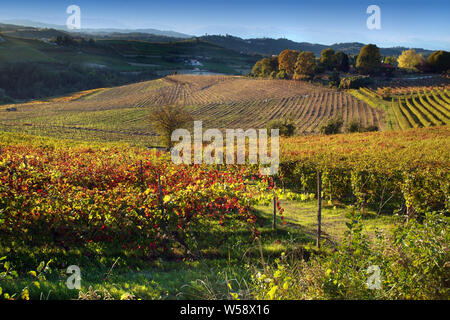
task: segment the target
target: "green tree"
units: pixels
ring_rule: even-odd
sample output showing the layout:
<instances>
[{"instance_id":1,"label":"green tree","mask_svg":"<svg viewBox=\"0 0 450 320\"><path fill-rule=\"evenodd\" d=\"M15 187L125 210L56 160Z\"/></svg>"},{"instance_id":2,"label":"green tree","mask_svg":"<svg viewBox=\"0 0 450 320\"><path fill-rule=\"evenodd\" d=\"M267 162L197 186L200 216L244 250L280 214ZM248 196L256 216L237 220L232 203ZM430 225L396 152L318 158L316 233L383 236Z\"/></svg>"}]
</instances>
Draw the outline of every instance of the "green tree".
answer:
<instances>
[{"instance_id":1,"label":"green tree","mask_svg":"<svg viewBox=\"0 0 450 320\"><path fill-rule=\"evenodd\" d=\"M395 67L397 66L397 58L393 56L388 56L386 57L385 57L383 62L386 64L389 64Z\"/></svg>"},{"instance_id":2,"label":"green tree","mask_svg":"<svg viewBox=\"0 0 450 320\"><path fill-rule=\"evenodd\" d=\"M258 77L269 77L274 71L276 75L276 73L278 70L278 62L277 58L276 60L272 58L263 58L255 63L251 73L255 76Z\"/></svg>"},{"instance_id":3,"label":"green tree","mask_svg":"<svg viewBox=\"0 0 450 320\"><path fill-rule=\"evenodd\" d=\"M337 61L336 54L335 56L335 51L331 48L326 48L328 49L324 49L321 53L320 62L327 70L332 70L336 67Z\"/></svg>"},{"instance_id":4,"label":"green tree","mask_svg":"<svg viewBox=\"0 0 450 320\"><path fill-rule=\"evenodd\" d=\"M349 59L348 55L341 51L339 51L335 53L336 61L336 67L338 71L347 72L348 72L349 68Z\"/></svg>"},{"instance_id":5,"label":"green tree","mask_svg":"<svg viewBox=\"0 0 450 320\"><path fill-rule=\"evenodd\" d=\"M299 54L300 53L296 50L291 50L287 49L283 51L282 51L278 57L279 66L279 70L284 70L288 76L288 77L292 77L294 73L296 61Z\"/></svg>"},{"instance_id":6,"label":"green tree","mask_svg":"<svg viewBox=\"0 0 450 320\"><path fill-rule=\"evenodd\" d=\"M311 52L301 52L298 56L295 66L295 70L294 79L306 79L311 78L314 74L317 66L316 63L314 54Z\"/></svg>"},{"instance_id":7,"label":"green tree","mask_svg":"<svg viewBox=\"0 0 450 320\"><path fill-rule=\"evenodd\" d=\"M439 50L434 52L429 56L427 60L433 71L438 72L444 72L450 69L450 52L446 51Z\"/></svg>"},{"instance_id":8,"label":"green tree","mask_svg":"<svg viewBox=\"0 0 450 320\"><path fill-rule=\"evenodd\" d=\"M360 53L358 56L356 63L356 67L361 74L365 74L372 75L378 72L380 68L381 64L381 58L379 49L376 45L372 44L368 44L361 48Z\"/></svg>"}]
</instances>

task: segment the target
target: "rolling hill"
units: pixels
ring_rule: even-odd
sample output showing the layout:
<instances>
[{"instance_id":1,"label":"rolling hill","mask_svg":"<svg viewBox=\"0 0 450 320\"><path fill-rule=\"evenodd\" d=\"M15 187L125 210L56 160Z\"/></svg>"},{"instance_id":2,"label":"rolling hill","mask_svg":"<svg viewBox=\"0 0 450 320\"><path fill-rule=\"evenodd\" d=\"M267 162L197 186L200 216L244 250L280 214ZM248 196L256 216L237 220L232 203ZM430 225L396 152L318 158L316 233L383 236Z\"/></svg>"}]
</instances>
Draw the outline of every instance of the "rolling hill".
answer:
<instances>
[{"instance_id":1,"label":"rolling hill","mask_svg":"<svg viewBox=\"0 0 450 320\"><path fill-rule=\"evenodd\" d=\"M279 39L266 38L244 39L228 35L224 36L220 35L207 35L199 38L206 41L243 53L249 54L272 55L276 55L286 49L305 51L312 51L316 56L320 56L321 51L327 48L331 48L337 51L342 51L348 54L357 55L365 44L356 42L348 43L338 43L330 45L317 44L305 42L295 42L291 40L281 38ZM394 47L392 48L380 48L380 52L382 56L400 55L405 50L410 49L411 48L399 47ZM432 51L415 47L416 52L428 55L432 53Z\"/></svg>"},{"instance_id":2,"label":"rolling hill","mask_svg":"<svg viewBox=\"0 0 450 320\"><path fill-rule=\"evenodd\" d=\"M6 95L14 99L33 99L64 94L71 92L102 87L107 87L153 79L173 73L200 73L245 74L249 72L256 61L258 57L243 54L197 39L166 42L153 42L117 39L88 41L84 39L71 39L67 42L57 44L45 39L29 39L9 36L7 32L0 35L0 88L5 90ZM46 36L52 35L48 30Z\"/></svg>"},{"instance_id":3,"label":"rolling hill","mask_svg":"<svg viewBox=\"0 0 450 320\"><path fill-rule=\"evenodd\" d=\"M293 118L297 127L297 133L306 134L317 133L320 125L324 120L339 114L343 116L345 123L357 118L363 126L376 125L381 129L385 128L384 111L374 108L345 92L341 92L299 81L250 79L238 76L213 76L175 75L156 80L111 88L98 89L76 93L69 96L14 105L17 111L9 112L5 110L10 106L0 106L0 129L8 131L17 131L50 136L62 136L75 139L90 140L130 141L135 143L152 144L157 140L153 131L146 118L153 106L165 104L179 104L187 106L196 120L202 120L204 127L224 128L264 128L268 121L285 117Z\"/></svg>"},{"instance_id":4,"label":"rolling hill","mask_svg":"<svg viewBox=\"0 0 450 320\"><path fill-rule=\"evenodd\" d=\"M131 33L138 33L149 34L157 36L161 36L175 38L183 39L192 38L192 36L187 34L182 33L169 30L160 30L152 28L138 29L131 29L109 28L99 28L95 29L89 28L84 28L73 33L92 34L99 34L120 33L124 34ZM72 33L73 31L68 29L65 25L61 25L45 23L30 20L12 19L3 20L3 25L8 25L17 27L21 28L26 27L31 29L32 28L40 30L45 29L51 29L68 32Z\"/></svg>"}]
</instances>

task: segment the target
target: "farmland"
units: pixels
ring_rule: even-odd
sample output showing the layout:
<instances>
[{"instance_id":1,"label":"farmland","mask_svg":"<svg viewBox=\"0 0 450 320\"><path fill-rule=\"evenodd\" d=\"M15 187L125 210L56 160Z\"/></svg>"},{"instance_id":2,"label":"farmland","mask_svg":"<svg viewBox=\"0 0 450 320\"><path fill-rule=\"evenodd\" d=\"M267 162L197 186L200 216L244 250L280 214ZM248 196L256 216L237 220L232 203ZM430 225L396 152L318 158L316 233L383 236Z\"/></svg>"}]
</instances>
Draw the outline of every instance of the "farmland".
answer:
<instances>
[{"instance_id":1,"label":"farmland","mask_svg":"<svg viewBox=\"0 0 450 320\"><path fill-rule=\"evenodd\" d=\"M291 117L297 126L297 133L304 134L317 133L320 124L330 117L341 115L346 123L356 118L364 126L377 125L382 131L385 127L385 119L384 110L375 108L345 92L340 92L305 82L278 80L251 79L237 76L201 76L175 75L156 80L117 87L100 89L73 94L63 98L33 101L14 105L18 112L6 112L8 105L0 106L0 125L3 130L25 132L42 135L71 137L78 140L109 141L118 141L123 140L141 144L145 141L151 144L157 143L154 133L146 120L146 116L153 106L164 104L177 104L186 105L197 120L204 120L204 127L227 128L263 128L269 120Z\"/></svg>"},{"instance_id":2,"label":"farmland","mask_svg":"<svg viewBox=\"0 0 450 320\"><path fill-rule=\"evenodd\" d=\"M408 87L390 88L392 87L378 88L376 92L367 88L362 88L358 90L349 90L353 95L373 106L386 110L389 126L393 129L399 129L403 130L411 128L434 126L446 125L450 123L450 95L449 86L444 87Z\"/></svg>"},{"instance_id":3,"label":"farmland","mask_svg":"<svg viewBox=\"0 0 450 320\"><path fill-rule=\"evenodd\" d=\"M5 299L209 299L380 299L426 299L449 298L445 283L448 235L449 153L450 133L446 120L446 88L424 88L413 91L379 92L365 88L355 91L338 91L302 81L251 79L238 76L205 76L173 75L161 79L117 87L81 91L65 96L2 106L0 110L0 249L1 291ZM270 120L288 117L294 120L299 136L281 139L280 170L275 177L260 176L258 165L174 165L168 153L148 150L160 142L147 119L153 107L164 104L185 105L196 120L203 120L204 127L229 128L261 128ZM355 119L364 126L376 125L383 131L323 136L316 134L322 121L341 114L345 124ZM370 262L384 267L383 290L369 291L365 285L366 275L357 270L367 269ZM400 131L401 118L397 118L392 109L393 97L404 101L405 107L421 111ZM317 222L317 176L319 171L322 179L322 250L316 250ZM65 285L68 265L80 266L83 274L81 290L73 290ZM420 122L419 114L431 123ZM407 268L413 262L417 269Z\"/></svg>"},{"instance_id":4,"label":"farmland","mask_svg":"<svg viewBox=\"0 0 450 320\"><path fill-rule=\"evenodd\" d=\"M270 297L242 284L251 282L252 274L263 267L260 258L261 251L269 264L284 252L294 259L308 254L314 235L315 189L316 170L322 170L324 181L324 239L331 245L345 236L347 216L357 208L363 211L364 233L373 238L377 229L392 230L397 222L393 212L421 214L430 210L448 210L448 148L450 133L447 127L432 127L406 130L402 132L384 132L291 138L281 141L281 174L272 181L260 176L254 166L176 166L163 154L121 142L88 142L49 138L13 133L1 133L2 149L0 156L1 184L0 188L1 245L0 256L7 256L8 270L18 270L17 276L11 273L12 281L1 281L3 291L20 297L24 292L37 300L42 293L52 298L77 298L78 292L65 288L65 265L78 264L86 275L81 291L87 294L90 285L102 295L111 294L115 299L130 297L149 299L202 298L230 298L236 289L240 298ZM271 206L273 187L278 197L278 232L272 231ZM440 265L446 254L440 252L440 237L433 243L435 256L422 256ZM410 291L406 288L382 291L388 297L405 297ZM408 254L415 246L402 249ZM320 298L315 290L309 297ZM283 184L293 191L283 192ZM446 292L429 294L435 297ZM289 294L286 290L276 294ZM42 260L45 264L36 269Z\"/></svg>"}]
</instances>

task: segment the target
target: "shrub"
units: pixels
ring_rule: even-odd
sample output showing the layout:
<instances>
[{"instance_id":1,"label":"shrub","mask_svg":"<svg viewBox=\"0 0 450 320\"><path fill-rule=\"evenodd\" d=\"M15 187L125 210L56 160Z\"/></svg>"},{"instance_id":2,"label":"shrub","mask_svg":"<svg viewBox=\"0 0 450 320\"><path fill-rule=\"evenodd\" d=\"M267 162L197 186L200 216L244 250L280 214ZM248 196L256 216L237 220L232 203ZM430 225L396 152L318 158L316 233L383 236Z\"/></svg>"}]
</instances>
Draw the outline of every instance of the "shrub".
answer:
<instances>
[{"instance_id":1,"label":"shrub","mask_svg":"<svg viewBox=\"0 0 450 320\"><path fill-rule=\"evenodd\" d=\"M374 132L379 130L378 126L374 125L370 125L366 127L362 126L359 121L360 120L354 119L348 123L345 129L346 134L347 133L364 132Z\"/></svg>"},{"instance_id":2,"label":"shrub","mask_svg":"<svg viewBox=\"0 0 450 320\"><path fill-rule=\"evenodd\" d=\"M350 77L345 77L341 79L339 86L340 89L358 89L361 87L369 85L373 82L372 81L369 77L365 76L354 76Z\"/></svg>"},{"instance_id":3,"label":"shrub","mask_svg":"<svg viewBox=\"0 0 450 320\"><path fill-rule=\"evenodd\" d=\"M368 126L363 130L366 132L374 132L379 130L378 126L374 125L370 125Z\"/></svg>"},{"instance_id":4,"label":"shrub","mask_svg":"<svg viewBox=\"0 0 450 320\"><path fill-rule=\"evenodd\" d=\"M293 135L295 131L295 127L293 123L289 119L285 118L281 119L273 120L267 123L267 128L268 130L275 129L279 129L279 134L282 136L291 136Z\"/></svg>"},{"instance_id":5,"label":"shrub","mask_svg":"<svg viewBox=\"0 0 450 320\"><path fill-rule=\"evenodd\" d=\"M344 122L342 117L338 115L338 117L331 118L326 121L320 128L320 133L328 135L332 134L336 134L340 132Z\"/></svg>"},{"instance_id":6,"label":"shrub","mask_svg":"<svg viewBox=\"0 0 450 320\"><path fill-rule=\"evenodd\" d=\"M450 256L447 247L449 240L447 224L443 213L427 213L423 223L416 220L400 221L390 237L376 230L376 238L372 243L364 233L361 215L354 213L348 215L349 220L344 239L333 252L313 255L309 261L289 261L283 253L281 259L277 259L275 266L268 266L264 273L258 272L253 278L251 290L255 298L260 299L414 299L418 300L431 299L449 299L448 276L447 267Z\"/></svg>"},{"instance_id":7,"label":"shrub","mask_svg":"<svg viewBox=\"0 0 450 320\"><path fill-rule=\"evenodd\" d=\"M362 131L362 127L359 121L355 119L351 121L346 125L345 132L348 133L360 132Z\"/></svg>"}]
</instances>

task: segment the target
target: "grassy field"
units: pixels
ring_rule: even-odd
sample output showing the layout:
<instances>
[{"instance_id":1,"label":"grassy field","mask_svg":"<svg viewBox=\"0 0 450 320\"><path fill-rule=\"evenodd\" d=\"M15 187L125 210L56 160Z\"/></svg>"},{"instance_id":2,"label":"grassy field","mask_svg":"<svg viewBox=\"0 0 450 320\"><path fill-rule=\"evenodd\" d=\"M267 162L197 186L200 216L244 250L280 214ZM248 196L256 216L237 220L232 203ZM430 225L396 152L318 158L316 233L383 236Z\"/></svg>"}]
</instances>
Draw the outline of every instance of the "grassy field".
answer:
<instances>
[{"instance_id":1,"label":"grassy field","mask_svg":"<svg viewBox=\"0 0 450 320\"><path fill-rule=\"evenodd\" d=\"M15 251L16 259L31 260L39 265L39 259L50 257L56 261L65 261L69 264L74 263L81 264L83 272L82 292L88 292L90 286L103 297L105 289L113 298L118 299L125 294L131 294L140 299L230 299L231 295L227 283L231 284L235 291L239 290L243 298L252 298L247 284L251 281L251 273L246 266L250 264L256 268L262 268L258 242L248 242L249 234L245 232L235 239L235 244L230 243L219 250L212 247L209 252L210 256L201 260L191 261L186 259L145 261L126 253L121 258L103 257L95 253L88 258L76 250L64 252L49 252L45 255L33 250ZM275 234L271 228L271 207L262 205L256 207L259 217L265 221L259 229L262 235L261 246L265 263L270 264L283 252L296 256L306 246L314 247L316 207L315 202L302 202L282 200L282 205L285 209L286 225L278 218L278 230ZM2 287L5 292L20 292L25 287L30 287L30 299L78 299L78 292L67 288L65 284L67 277L65 270L54 262L52 272L46 276L46 280L39 281L39 288L33 285L33 279L24 275ZM323 212L325 241L329 244L336 244L337 240L342 238L347 220L345 215L350 209L326 205ZM367 233L373 235L374 228L390 230L395 222L395 218L391 216L368 215L365 221L368 225ZM11 254L7 251L1 251L0 255ZM25 256L32 254L33 259L26 259ZM232 230L238 234L240 230Z\"/></svg>"},{"instance_id":2,"label":"grassy field","mask_svg":"<svg viewBox=\"0 0 450 320\"><path fill-rule=\"evenodd\" d=\"M285 117L292 117L297 127L297 133L309 134L317 133L321 123L331 117L342 114L345 124L354 119L358 120L363 126L376 125L381 129L385 128L384 111L374 108L345 92L339 92L305 82L281 80L270 80L252 79L236 76L201 76L177 75L155 80L117 87L77 93L61 98L37 101L14 105L18 111L6 112L10 105L0 106L0 127L4 130L51 136L67 136L76 139L98 141L104 140L113 141L123 140L140 144L154 145L157 141L153 131L146 118L152 107L163 104L182 104L188 106L194 118L204 122L204 127L225 128L264 128L268 121Z\"/></svg>"}]
</instances>

